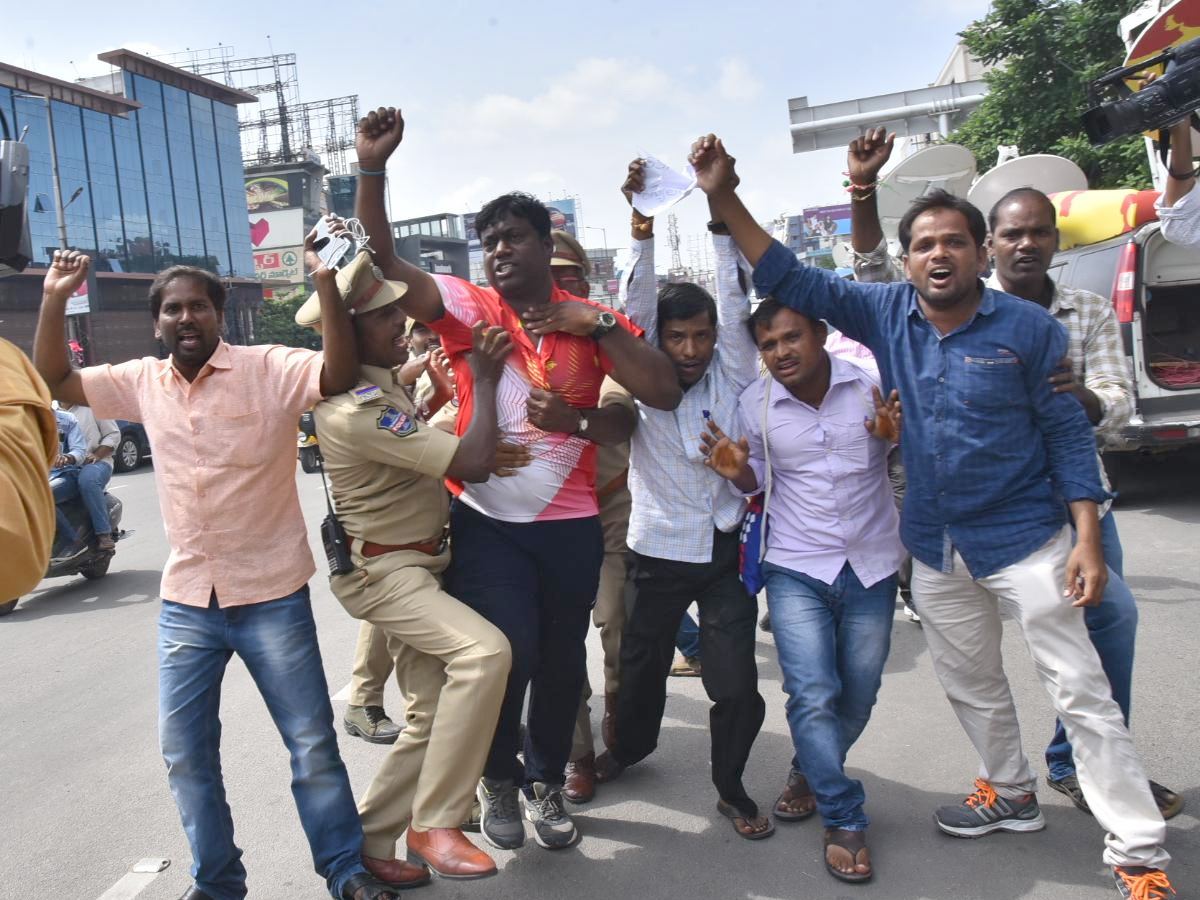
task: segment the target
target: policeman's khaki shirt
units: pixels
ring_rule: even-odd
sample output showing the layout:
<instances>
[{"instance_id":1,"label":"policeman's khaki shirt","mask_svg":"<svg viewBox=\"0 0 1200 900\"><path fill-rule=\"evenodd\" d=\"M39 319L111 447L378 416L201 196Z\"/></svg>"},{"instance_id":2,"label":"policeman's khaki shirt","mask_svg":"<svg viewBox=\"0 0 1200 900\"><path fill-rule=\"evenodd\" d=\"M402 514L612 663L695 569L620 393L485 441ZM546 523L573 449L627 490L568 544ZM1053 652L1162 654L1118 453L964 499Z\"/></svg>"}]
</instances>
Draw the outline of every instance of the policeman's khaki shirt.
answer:
<instances>
[{"instance_id":1,"label":"policeman's khaki shirt","mask_svg":"<svg viewBox=\"0 0 1200 900\"><path fill-rule=\"evenodd\" d=\"M338 517L350 537L381 544L394 545L423 542L439 536L448 520L449 496L442 480L459 445L459 438L422 422L404 388L394 383L391 370L362 365L360 382L350 391L327 399L314 407L319 444L334 494Z\"/></svg>"},{"instance_id":2,"label":"policeman's khaki shirt","mask_svg":"<svg viewBox=\"0 0 1200 900\"><path fill-rule=\"evenodd\" d=\"M50 466L58 451L57 425L50 404L50 393L26 356L13 344L0 338L0 603L15 599L36 585L45 572L55 528L54 504L49 483Z\"/></svg>"}]
</instances>

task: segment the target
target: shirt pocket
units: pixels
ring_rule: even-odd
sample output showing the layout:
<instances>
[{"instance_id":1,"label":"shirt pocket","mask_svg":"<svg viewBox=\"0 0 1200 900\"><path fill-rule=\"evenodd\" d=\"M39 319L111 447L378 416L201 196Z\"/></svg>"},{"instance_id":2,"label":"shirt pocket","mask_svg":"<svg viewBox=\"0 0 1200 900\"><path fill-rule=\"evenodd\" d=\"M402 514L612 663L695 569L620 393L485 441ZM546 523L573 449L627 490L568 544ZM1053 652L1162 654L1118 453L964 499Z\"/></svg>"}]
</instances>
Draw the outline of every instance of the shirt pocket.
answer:
<instances>
[{"instance_id":1,"label":"shirt pocket","mask_svg":"<svg viewBox=\"0 0 1200 900\"><path fill-rule=\"evenodd\" d=\"M964 360L964 371L962 392L964 405L978 409L991 409L1008 408L1021 405L1025 400L1023 369L1019 359L1013 356L991 358L966 356Z\"/></svg>"},{"instance_id":2,"label":"shirt pocket","mask_svg":"<svg viewBox=\"0 0 1200 900\"><path fill-rule=\"evenodd\" d=\"M214 465L238 468L247 468L261 464L265 454L277 451L272 448L265 432L266 427L261 413L257 410L249 411L243 410L235 414L211 413L207 416L204 429L207 433L209 446L207 453Z\"/></svg>"}]
</instances>

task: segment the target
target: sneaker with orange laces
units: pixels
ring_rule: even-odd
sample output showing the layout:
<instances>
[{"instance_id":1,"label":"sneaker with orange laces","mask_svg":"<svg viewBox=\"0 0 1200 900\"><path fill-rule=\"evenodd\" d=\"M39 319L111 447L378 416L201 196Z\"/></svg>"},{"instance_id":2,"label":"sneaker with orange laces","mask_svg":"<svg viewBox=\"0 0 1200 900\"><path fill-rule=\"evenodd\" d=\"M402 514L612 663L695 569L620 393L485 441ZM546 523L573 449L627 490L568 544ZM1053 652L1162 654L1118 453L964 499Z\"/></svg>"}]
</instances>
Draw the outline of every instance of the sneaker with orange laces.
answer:
<instances>
[{"instance_id":1,"label":"sneaker with orange laces","mask_svg":"<svg viewBox=\"0 0 1200 900\"><path fill-rule=\"evenodd\" d=\"M1120 896L1126 900L1168 900L1177 895L1163 869L1127 866L1115 866L1113 870L1114 879Z\"/></svg>"},{"instance_id":2,"label":"sneaker with orange laces","mask_svg":"<svg viewBox=\"0 0 1200 900\"><path fill-rule=\"evenodd\" d=\"M974 838L999 830L1014 832L1029 832L1041 830L1046 826L1034 793L1029 794L1021 799L1000 797L989 783L981 779L975 779L976 790L959 805L939 807L934 816L937 826L945 833L964 838Z\"/></svg>"}]
</instances>

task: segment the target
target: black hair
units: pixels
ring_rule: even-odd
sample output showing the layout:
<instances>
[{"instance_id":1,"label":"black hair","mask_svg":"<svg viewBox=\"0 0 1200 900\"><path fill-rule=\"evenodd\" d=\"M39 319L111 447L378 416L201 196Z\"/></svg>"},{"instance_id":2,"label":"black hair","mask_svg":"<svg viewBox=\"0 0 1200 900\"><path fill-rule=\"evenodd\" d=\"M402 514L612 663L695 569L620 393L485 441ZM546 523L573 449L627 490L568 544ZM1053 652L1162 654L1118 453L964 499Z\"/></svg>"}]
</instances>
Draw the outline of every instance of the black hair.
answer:
<instances>
[{"instance_id":1,"label":"black hair","mask_svg":"<svg viewBox=\"0 0 1200 900\"><path fill-rule=\"evenodd\" d=\"M938 209L950 209L958 212L965 217L970 232L977 246L982 247L986 240L987 226L982 213L973 204L942 189L933 189L912 202L899 223L899 240L904 253L908 254L911 238L912 226L916 218L928 211Z\"/></svg>"},{"instance_id":2,"label":"black hair","mask_svg":"<svg viewBox=\"0 0 1200 900\"><path fill-rule=\"evenodd\" d=\"M176 265L168 268L157 274L149 289L149 307L153 317L157 319L160 312L163 292L172 281L181 278L190 279L202 285L218 313L223 312L227 294L225 286L217 275L205 269L183 265Z\"/></svg>"},{"instance_id":3,"label":"black hair","mask_svg":"<svg viewBox=\"0 0 1200 900\"><path fill-rule=\"evenodd\" d=\"M531 195L521 192L509 192L486 203L476 216L475 225L476 233L482 236L484 231L495 224L507 214L527 220L542 240L548 238L551 230L551 222L549 213L545 205Z\"/></svg>"},{"instance_id":4,"label":"black hair","mask_svg":"<svg viewBox=\"0 0 1200 900\"><path fill-rule=\"evenodd\" d=\"M667 320L683 320L690 319L702 313L707 313L713 326L717 326L717 314L716 303L710 294L696 284L683 282L667 284L659 291L657 306L657 323L660 334Z\"/></svg>"},{"instance_id":5,"label":"black hair","mask_svg":"<svg viewBox=\"0 0 1200 900\"><path fill-rule=\"evenodd\" d=\"M1057 211L1053 203L1047 195L1038 189L1026 186L1013 189L1004 194L990 209L987 219L989 230L994 232L1000 209L1014 200L1024 197L1030 197L1042 202L1050 212L1052 223L1057 227Z\"/></svg>"},{"instance_id":6,"label":"black hair","mask_svg":"<svg viewBox=\"0 0 1200 900\"><path fill-rule=\"evenodd\" d=\"M788 307L773 296L768 295L755 307L746 323L751 337L756 346L758 345L758 338L757 329L762 328L769 328L777 314ZM823 323L819 320L796 310L791 310L807 320L814 330Z\"/></svg>"}]
</instances>

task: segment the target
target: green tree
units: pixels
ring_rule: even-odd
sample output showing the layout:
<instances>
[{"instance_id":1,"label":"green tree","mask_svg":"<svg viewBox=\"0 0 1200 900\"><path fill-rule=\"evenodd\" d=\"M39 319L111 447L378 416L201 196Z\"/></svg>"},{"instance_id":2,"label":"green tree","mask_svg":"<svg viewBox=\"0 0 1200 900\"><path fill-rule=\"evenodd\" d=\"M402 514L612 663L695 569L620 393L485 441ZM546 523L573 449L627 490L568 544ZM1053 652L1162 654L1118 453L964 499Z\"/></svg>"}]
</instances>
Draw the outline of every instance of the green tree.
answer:
<instances>
[{"instance_id":1,"label":"green tree","mask_svg":"<svg viewBox=\"0 0 1200 900\"><path fill-rule=\"evenodd\" d=\"M282 344L288 346L318 350L322 349L321 337L315 330L297 325L294 318L297 310L307 299L306 294L289 300L273 301L264 301L261 306L258 324L256 330L256 341L261 344Z\"/></svg>"},{"instance_id":2,"label":"green tree","mask_svg":"<svg viewBox=\"0 0 1200 900\"><path fill-rule=\"evenodd\" d=\"M982 171L994 165L998 144L1016 144L1022 154L1051 153L1073 159L1084 171L1092 188L1149 187L1150 175L1141 138L1134 136L1093 148L1082 131L1080 115L1088 105L1086 88L1096 77L1123 63L1125 51L1117 30L1119 19L1141 4L1141 0L994 0L990 13L960 34L970 54L985 63L998 65L984 76L989 85L989 95L950 139L971 149Z\"/></svg>"}]
</instances>

